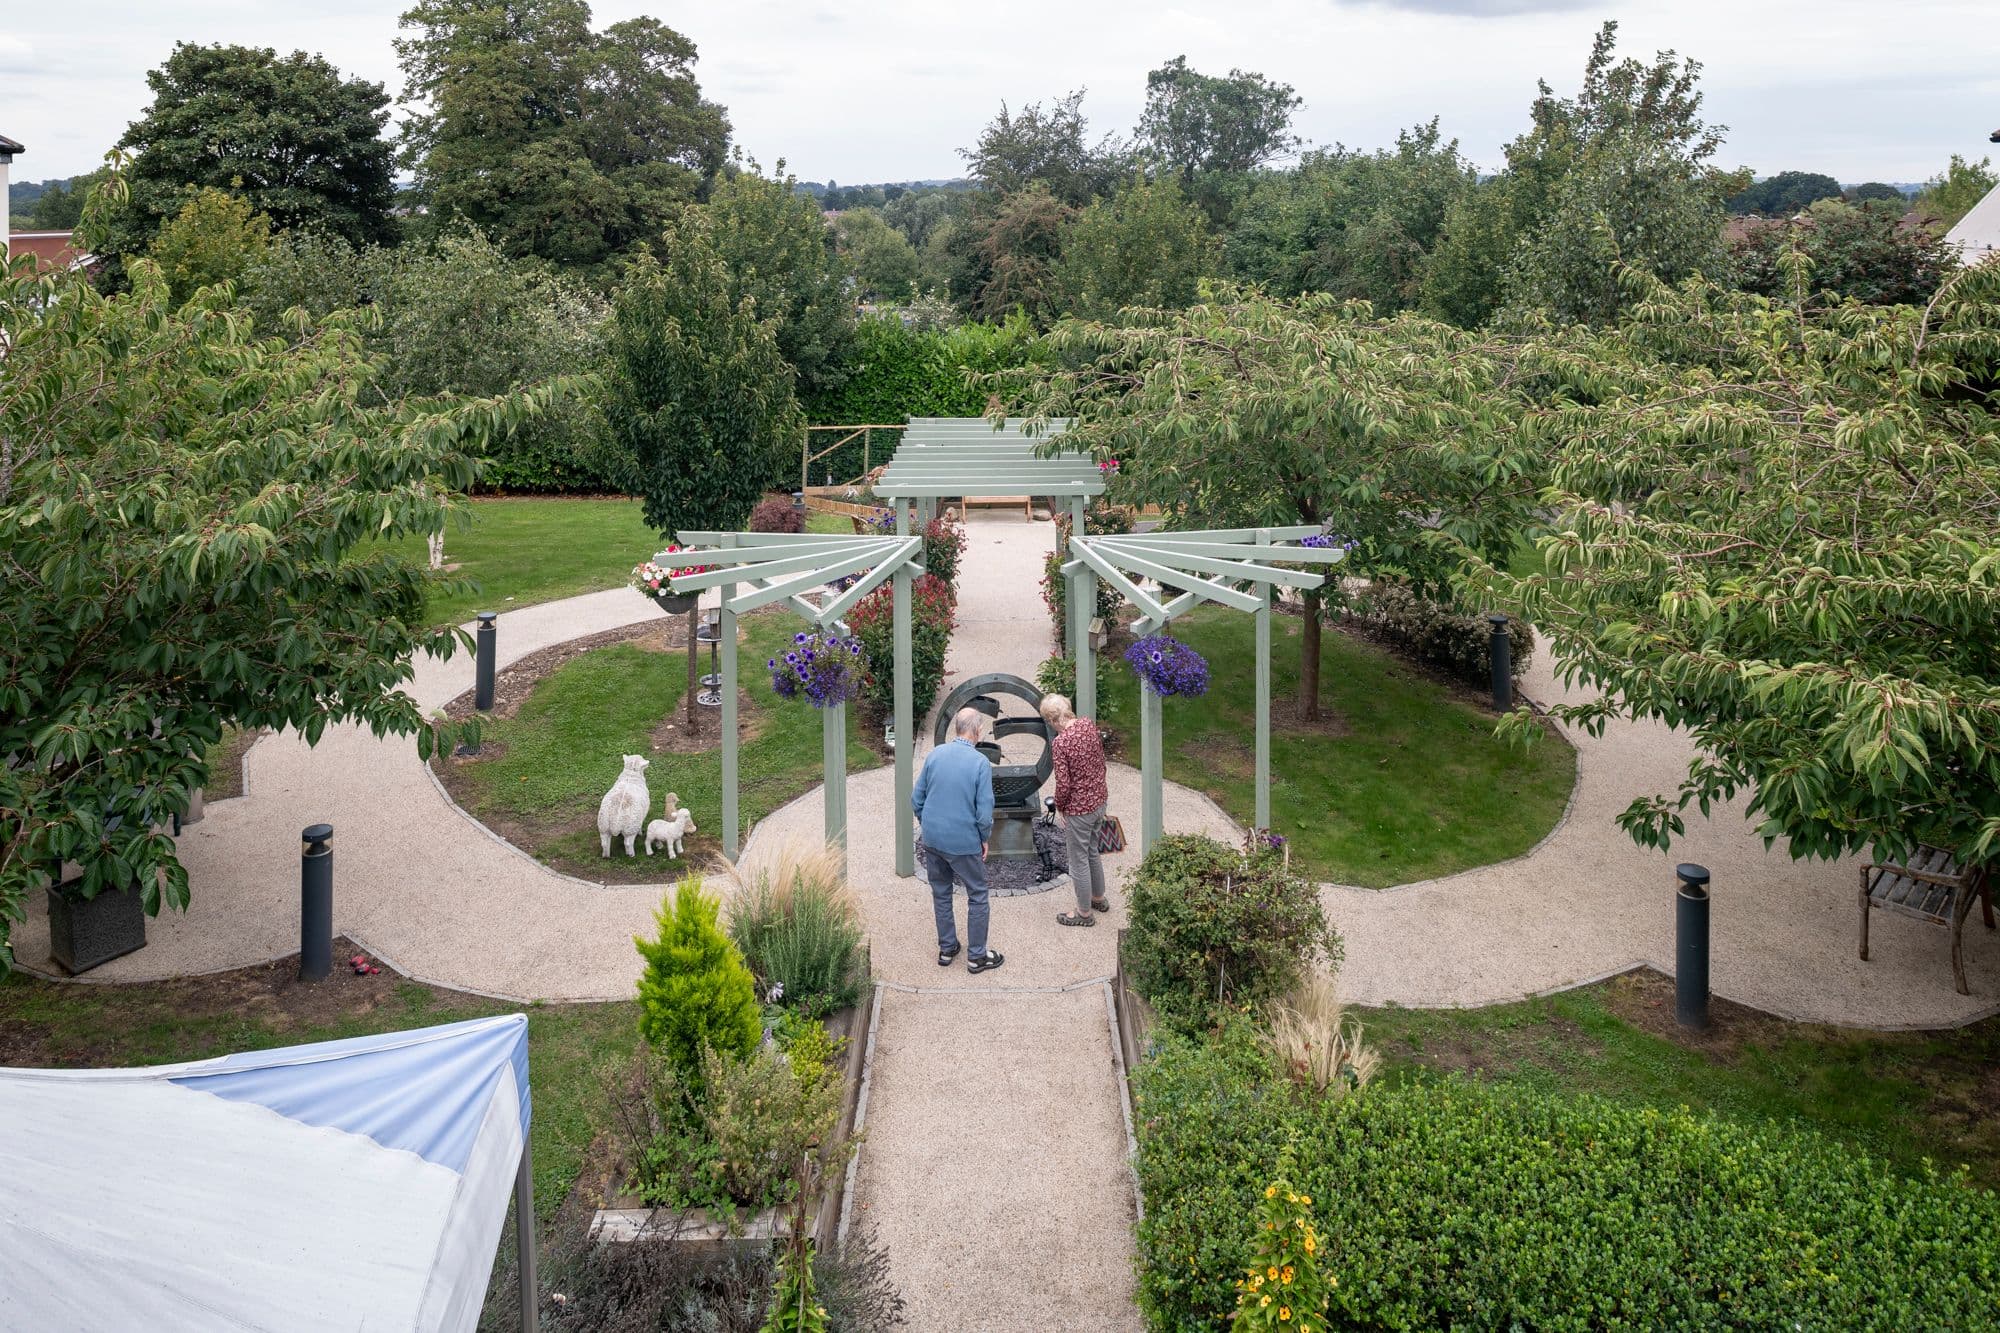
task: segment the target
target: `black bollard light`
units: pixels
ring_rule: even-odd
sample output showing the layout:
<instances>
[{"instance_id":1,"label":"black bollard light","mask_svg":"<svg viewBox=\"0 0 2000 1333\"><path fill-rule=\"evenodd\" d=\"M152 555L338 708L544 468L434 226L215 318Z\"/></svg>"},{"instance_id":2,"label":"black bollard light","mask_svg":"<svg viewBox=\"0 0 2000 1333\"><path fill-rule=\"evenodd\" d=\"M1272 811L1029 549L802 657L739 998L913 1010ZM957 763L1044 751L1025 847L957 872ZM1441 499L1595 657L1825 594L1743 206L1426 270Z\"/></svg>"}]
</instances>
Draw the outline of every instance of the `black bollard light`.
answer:
<instances>
[{"instance_id":1,"label":"black bollard light","mask_svg":"<svg viewBox=\"0 0 2000 1333\"><path fill-rule=\"evenodd\" d=\"M301 947L300 980L317 981L326 979L331 972L333 931L332 922L333 891L332 853L328 843L333 834L332 825L321 823L304 828L301 835L304 844L301 862Z\"/></svg>"},{"instance_id":2,"label":"black bollard light","mask_svg":"<svg viewBox=\"0 0 2000 1333\"><path fill-rule=\"evenodd\" d=\"M497 644L496 612L478 612L477 617L476 645L477 651L475 697L475 708L479 711L490 711L494 705Z\"/></svg>"},{"instance_id":3,"label":"black bollard light","mask_svg":"<svg viewBox=\"0 0 2000 1333\"><path fill-rule=\"evenodd\" d=\"M1490 642L1491 680L1495 711L1505 712L1511 710L1513 699L1511 656L1511 644L1508 632L1508 617L1502 613L1492 613L1487 617L1492 626Z\"/></svg>"},{"instance_id":4,"label":"black bollard light","mask_svg":"<svg viewBox=\"0 0 2000 1333\"><path fill-rule=\"evenodd\" d=\"M1678 881L1676 916L1676 1020L1682 1026L1699 1030L1709 1027L1710 975L1710 873L1704 866L1684 862L1675 868Z\"/></svg>"}]
</instances>

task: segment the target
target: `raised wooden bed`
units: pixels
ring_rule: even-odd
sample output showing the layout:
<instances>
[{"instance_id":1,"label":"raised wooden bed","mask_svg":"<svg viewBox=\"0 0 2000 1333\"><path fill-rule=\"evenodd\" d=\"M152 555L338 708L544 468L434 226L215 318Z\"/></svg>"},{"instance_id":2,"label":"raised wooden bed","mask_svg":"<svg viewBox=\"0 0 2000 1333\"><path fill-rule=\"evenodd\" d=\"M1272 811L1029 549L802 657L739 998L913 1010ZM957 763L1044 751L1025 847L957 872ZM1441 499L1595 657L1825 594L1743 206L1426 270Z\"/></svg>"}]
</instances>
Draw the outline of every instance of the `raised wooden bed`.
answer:
<instances>
[{"instance_id":1,"label":"raised wooden bed","mask_svg":"<svg viewBox=\"0 0 2000 1333\"><path fill-rule=\"evenodd\" d=\"M631 1194L612 1197L594 1215L590 1235L597 1243L624 1244L643 1238L663 1238L682 1245L717 1250L740 1246L763 1246L790 1235L788 1205L739 1218L734 1227L700 1209L683 1210L648 1206ZM825 1021L830 1035L847 1040L842 1071L844 1093L835 1141L856 1132L862 1089L862 1068L872 1029L874 992L872 986L857 1005L836 1012ZM828 1173L811 1227L815 1243L822 1247L834 1243L849 1175L844 1170Z\"/></svg>"},{"instance_id":2,"label":"raised wooden bed","mask_svg":"<svg viewBox=\"0 0 2000 1333\"><path fill-rule=\"evenodd\" d=\"M1114 1013L1123 1066L1127 1079L1145 1052L1147 1043L1155 1018L1149 1006L1130 985L1125 962L1125 944L1128 930L1120 928L1117 939L1117 965L1112 985Z\"/></svg>"}]
</instances>

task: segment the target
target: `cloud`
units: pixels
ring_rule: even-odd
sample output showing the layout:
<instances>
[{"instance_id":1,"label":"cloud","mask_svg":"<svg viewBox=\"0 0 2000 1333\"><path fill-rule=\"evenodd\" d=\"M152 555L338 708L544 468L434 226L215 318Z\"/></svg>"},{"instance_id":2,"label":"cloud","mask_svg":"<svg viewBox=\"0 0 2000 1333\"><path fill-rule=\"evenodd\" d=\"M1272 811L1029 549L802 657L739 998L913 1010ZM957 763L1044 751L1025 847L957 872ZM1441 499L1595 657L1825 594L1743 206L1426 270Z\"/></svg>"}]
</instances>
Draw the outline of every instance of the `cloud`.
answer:
<instances>
[{"instance_id":1,"label":"cloud","mask_svg":"<svg viewBox=\"0 0 2000 1333\"><path fill-rule=\"evenodd\" d=\"M1541 13L1571 12L1595 6L1597 0L1342 0L1343 3L1357 3L1379 8L1473 18L1511 17Z\"/></svg>"},{"instance_id":2,"label":"cloud","mask_svg":"<svg viewBox=\"0 0 2000 1333\"><path fill-rule=\"evenodd\" d=\"M33 47L24 40L0 32L0 74L30 74L38 72L35 60Z\"/></svg>"}]
</instances>

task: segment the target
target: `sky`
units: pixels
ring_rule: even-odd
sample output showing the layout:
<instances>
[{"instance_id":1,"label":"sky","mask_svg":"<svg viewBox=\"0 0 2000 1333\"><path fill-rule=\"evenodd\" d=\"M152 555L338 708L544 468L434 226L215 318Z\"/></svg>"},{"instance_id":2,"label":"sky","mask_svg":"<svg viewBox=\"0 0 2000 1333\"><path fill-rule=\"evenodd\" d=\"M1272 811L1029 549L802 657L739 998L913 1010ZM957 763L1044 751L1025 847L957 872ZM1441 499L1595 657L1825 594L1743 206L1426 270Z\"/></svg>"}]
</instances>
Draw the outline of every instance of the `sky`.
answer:
<instances>
[{"instance_id":1,"label":"sky","mask_svg":"<svg viewBox=\"0 0 2000 1333\"><path fill-rule=\"evenodd\" d=\"M699 5L604 0L593 7L599 24L650 13L694 39L704 94L726 106L738 145L769 168L781 157L800 179L856 183L960 176L964 148L1005 101L1016 107L1083 87L1092 131L1129 134L1142 106L1146 71L1181 53L1203 73L1245 68L1293 85L1305 101L1295 127L1312 145L1369 149L1393 143L1397 129L1436 117L1473 161L1489 171L1502 163L1502 146L1523 129L1539 77L1563 94L1575 90L1598 23L1619 19L1621 53L1646 56L1668 47L1702 62L1706 118L1730 126L1721 165L1825 172L1843 181L1920 181L1940 171L1951 154L2000 154L1987 135L2000 126L2000 24L1993 0L1676 0L1608 5L1576 0L1015 0L1007 5L948 0L715 0ZM151 99L143 76L180 41L238 43L321 53L343 71L401 89L393 42L406 0L0 0L0 133L27 145L12 169L16 181L65 176L91 169Z\"/></svg>"}]
</instances>

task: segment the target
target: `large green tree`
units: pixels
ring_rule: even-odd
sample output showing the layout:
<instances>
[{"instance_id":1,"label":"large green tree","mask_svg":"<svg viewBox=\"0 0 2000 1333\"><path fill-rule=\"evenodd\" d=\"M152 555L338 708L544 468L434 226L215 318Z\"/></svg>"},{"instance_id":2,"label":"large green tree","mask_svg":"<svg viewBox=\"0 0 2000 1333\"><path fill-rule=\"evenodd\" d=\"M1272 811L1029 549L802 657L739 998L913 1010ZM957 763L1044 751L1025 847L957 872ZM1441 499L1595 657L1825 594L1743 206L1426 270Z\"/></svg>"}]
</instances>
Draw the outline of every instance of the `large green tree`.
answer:
<instances>
[{"instance_id":1,"label":"large green tree","mask_svg":"<svg viewBox=\"0 0 2000 1333\"><path fill-rule=\"evenodd\" d=\"M1954 153L1946 169L1926 183L1913 202L1916 210L1932 220L1938 231L1948 230L2000 184L2000 177L1992 168L1990 157L1974 162Z\"/></svg>"},{"instance_id":2,"label":"large green tree","mask_svg":"<svg viewBox=\"0 0 2000 1333\"><path fill-rule=\"evenodd\" d=\"M886 222L881 211L873 208L861 208L844 211L835 223L840 251L852 271L862 294L879 301L906 300L919 282L919 256L904 233Z\"/></svg>"},{"instance_id":3,"label":"large green tree","mask_svg":"<svg viewBox=\"0 0 2000 1333\"><path fill-rule=\"evenodd\" d=\"M1683 830L1683 812L1742 794L1766 839L1784 838L1793 856L1831 856L1868 847L1892 855L1925 841L1975 861L1990 859L2000 828L2000 432L1993 395L2000 378L2000 269L1962 270L1922 307L1798 306L1692 283L1676 290L1632 273L1635 314L1588 349L1596 392L1550 413L1543 435L1555 443L1543 572L1514 578L1500 565L1480 565L1476 581L1532 617L1568 678L1602 690L1600 697L1555 707L1555 715L1594 730L1618 715L1651 718L1688 729L1701 752L1676 790L1637 799L1619 818L1640 844L1660 847Z\"/></svg>"},{"instance_id":4,"label":"large green tree","mask_svg":"<svg viewBox=\"0 0 2000 1333\"><path fill-rule=\"evenodd\" d=\"M990 212L974 217L954 238L962 235L969 244L969 257L961 272L967 286L963 297L973 315L997 321L1019 310L1043 326L1059 314L1061 299L1056 269L1074 212L1039 181L999 200Z\"/></svg>"},{"instance_id":5,"label":"large green tree","mask_svg":"<svg viewBox=\"0 0 2000 1333\"><path fill-rule=\"evenodd\" d=\"M1057 304L1067 313L1090 318L1109 318L1124 306L1164 308L1188 306L1196 300L1201 279L1217 275L1221 267L1220 247L1201 211L1190 202L1174 176L1150 182L1139 177L1112 198L1098 200L1078 214L1071 225L1053 273Z\"/></svg>"},{"instance_id":6,"label":"large green tree","mask_svg":"<svg viewBox=\"0 0 2000 1333\"><path fill-rule=\"evenodd\" d=\"M747 521L752 508L802 439L804 422L794 395L794 377L777 344L777 319L763 317L750 297L731 298L731 277L717 249L707 212L691 207L679 214L664 238L662 260L640 257L616 298L609 342L611 360L605 410L613 440L625 454L640 492L646 523L668 536L686 529L738 529Z\"/></svg>"},{"instance_id":7,"label":"large green tree","mask_svg":"<svg viewBox=\"0 0 2000 1333\"><path fill-rule=\"evenodd\" d=\"M775 319L778 348L796 373L796 392L807 402L834 391L844 377L854 337L855 312L845 264L836 253L836 238L811 196L796 189L781 160L778 178L763 177L754 162L738 165L718 179L706 207L712 223L709 233L730 275L730 300L752 299L760 317Z\"/></svg>"},{"instance_id":8,"label":"large green tree","mask_svg":"<svg viewBox=\"0 0 2000 1333\"><path fill-rule=\"evenodd\" d=\"M1170 528L1202 528L1321 523L1356 546L1343 573L1397 572L1433 590L1443 588L1454 566L1441 535L1496 553L1511 549L1539 484L1538 451L1523 444L1516 430L1524 381L1547 397L1567 391L1568 381L1555 351L1478 336L1408 314L1386 320L1319 294L1284 302L1252 289L1225 289L1200 305L1115 324L1065 320L1046 338L1057 367L1001 375L1024 412L1074 417L1062 445L1120 461L1114 498L1162 506ZM1318 716L1320 612L1346 596L1338 580L1306 597L1298 713L1307 720Z\"/></svg>"},{"instance_id":9,"label":"large green tree","mask_svg":"<svg viewBox=\"0 0 2000 1333\"><path fill-rule=\"evenodd\" d=\"M651 18L637 18L592 31L590 7L581 0L421 0L400 20L407 34L395 43L406 77L402 156L432 226L446 229L469 221L514 255L533 255L580 269L600 267L655 234L679 205L697 197L723 165L729 126L721 108L703 98L694 74L696 48L686 37Z\"/></svg>"},{"instance_id":10,"label":"large green tree","mask_svg":"<svg viewBox=\"0 0 2000 1333\"><path fill-rule=\"evenodd\" d=\"M1046 104L1032 102L1015 111L1003 102L1000 113L983 128L974 146L958 150L967 161L970 175L984 190L1000 196L1011 195L1038 183L1066 206L1079 208L1114 186L1130 160L1129 150L1110 134L1094 145L1088 140L1088 123L1080 108L1086 90L1079 89Z\"/></svg>"},{"instance_id":11,"label":"large green tree","mask_svg":"<svg viewBox=\"0 0 2000 1333\"><path fill-rule=\"evenodd\" d=\"M188 902L188 877L164 828L209 776L206 754L225 726L295 728L311 743L337 722L358 722L380 733L415 734L422 754L443 738L406 691L415 654L451 652L466 636L428 626L422 605L429 576L388 553L381 539L434 530L459 501L487 437L530 406L520 401L369 403L377 370L351 326L335 321L292 343L260 338L218 287L178 307L153 261L133 259L128 293L107 297L67 271L0 274L0 322L8 341L0 377L0 701L0 968L27 896L59 861L81 868L80 895L138 886L148 911ZM85 217L86 242L99 244L99 218Z\"/></svg>"},{"instance_id":12,"label":"large green tree","mask_svg":"<svg viewBox=\"0 0 2000 1333\"><path fill-rule=\"evenodd\" d=\"M191 191L182 209L165 223L148 248L148 255L159 265L175 301L186 301L199 288L237 279L269 248L271 229L269 218L254 211L245 198L210 187Z\"/></svg>"},{"instance_id":13,"label":"large green tree","mask_svg":"<svg viewBox=\"0 0 2000 1333\"><path fill-rule=\"evenodd\" d=\"M179 43L165 62L146 76L154 100L118 143L134 155L126 174L130 206L106 240L114 255L141 251L166 219L182 210L189 186L228 190L281 228L316 227L359 243L391 236L392 152L382 136L389 102L381 84L344 76L324 58L298 51L282 57L270 48Z\"/></svg>"},{"instance_id":14,"label":"large green tree","mask_svg":"<svg viewBox=\"0 0 2000 1333\"><path fill-rule=\"evenodd\" d=\"M1934 229L1902 225L1905 211L1900 201L1850 205L1835 199L1821 199L1798 215L1751 225L1731 242L1731 285L1782 300L1822 293L1877 305L1926 302L1957 262L1957 254ZM1810 262L1803 269L1791 262L1795 248Z\"/></svg>"},{"instance_id":15,"label":"large green tree","mask_svg":"<svg viewBox=\"0 0 2000 1333\"><path fill-rule=\"evenodd\" d=\"M1820 173L1786 171L1757 181L1728 200L1727 208L1730 213L1739 215L1755 213L1770 217L1789 216L1822 199L1840 199L1843 194L1842 186L1833 177Z\"/></svg>"},{"instance_id":16,"label":"large green tree","mask_svg":"<svg viewBox=\"0 0 2000 1333\"><path fill-rule=\"evenodd\" d=\"M1262 74L1232 69L1227 76L1205 75L1191 68L1183 54L1148 73L1145 104L1138 125L1138 140L1163 167L1178 173L1187 185L1199 174L1240 175L1291 153L1301 142L1291 129L1292 117L1303 102L1291 86L1266 79Z\"/></svg>"}]
</instances>

